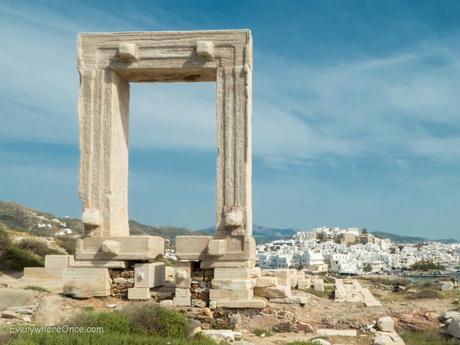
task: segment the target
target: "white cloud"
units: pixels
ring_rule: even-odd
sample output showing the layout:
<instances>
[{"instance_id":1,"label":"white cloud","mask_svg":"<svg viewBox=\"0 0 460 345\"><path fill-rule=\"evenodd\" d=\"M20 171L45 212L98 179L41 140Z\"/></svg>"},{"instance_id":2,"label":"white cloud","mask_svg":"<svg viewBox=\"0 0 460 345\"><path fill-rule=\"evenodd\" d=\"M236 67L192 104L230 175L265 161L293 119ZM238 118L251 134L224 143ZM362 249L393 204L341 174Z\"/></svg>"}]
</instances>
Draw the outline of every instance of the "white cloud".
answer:
<instances>
[{"instance_id":1,"label":"white cloud","mask_svg":"<svg viewBox=\"0 0 460 345\"><path fill-rule=\"evenodd\" d=\"M460 145L449 146L460 138L452 138L446 133L435 138L430 134L424 123L459 126L460 114L460 65L459 52L442 45L447 42L435 42L438 46L425 44L413 48L411 53L402 52L380 58L363 57L352 62L311 66L297 62L285 61L274 58L264 62L266 67L272 66L272 70L259 72L269 74L262 77L256 88L255 113L255 130L258 134L255 145L256 150L268 147L273 148L272 153L296 157L309 157L325 154L350 155L354 156L363 154L420 155L437 159L441 157L448 159L460 156ZM263 126L265 121L275 122L278 126ZM303 134L301 145L293 138ZM266 108L276 113L274 121L273 116Z\"/></svg>"},{"instance_id":2,"label":"white cloud","mask_svg":"<svg viewBox=\"0 0 460 345\"><path fill-rule=\"evenodd\" d=\"M423 122L457 127L460 119L460 67L459 52L449 36L444 41L428 42L380 57L361 56L354 61L308 64L301 61L285 60L276 56L276 52L265 52L255 61L254 126L254 152L272 162L300 162L330 155L362 156L370 153L380 155L411 155L447 160L460 158L459 137L450 135L433 135ZM0 9L2 24L2 48L0 62L4 68L0 89L2 122L0 135L5 138L73 143L78 141L76 106L78 94L78 76L75 65L75 40L77 31L129 30L135 28L131 17L115 12L110 13L94 6L79 6L80 17L58 13L51 8L36 3L25 6L17 1ZM143 147L207 150L215 150L215 105L214 84L187 86L133 86L131 145ZM153 30L161 28L162 23L149 15L137 17L137 23L150 23ZM161 12L165 20L171 20L171 15Z\"/></svg>"}]
</instances>

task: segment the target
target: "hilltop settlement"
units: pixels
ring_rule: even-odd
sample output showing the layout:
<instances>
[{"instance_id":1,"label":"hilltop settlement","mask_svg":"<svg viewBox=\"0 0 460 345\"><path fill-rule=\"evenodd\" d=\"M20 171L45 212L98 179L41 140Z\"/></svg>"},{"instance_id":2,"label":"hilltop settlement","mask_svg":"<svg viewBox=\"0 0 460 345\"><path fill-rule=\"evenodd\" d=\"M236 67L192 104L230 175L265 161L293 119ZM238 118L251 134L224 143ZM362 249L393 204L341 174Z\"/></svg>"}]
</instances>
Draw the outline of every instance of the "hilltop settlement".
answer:
<instances>
[{"instance_id":1,"label":"hilltop settlement","mask_svg":"<svg viewBox=\"0 0 460 345\"><path fill-rule=\"evenodd\" d=\"M445 273L454 273L458 271L460 263L460 243L450 243L446 244L434 241L427 241L423 243L398 243L388 239L381 238L369 233L365 229L332 227L320 227L307 232L298 232L289 240L279 240L257 245L258 266L262 268L290 268L307 269L312 272L329 272L341 275L360 275L374 273L379 274L383 273L390 274L412 269L419 263L431 264L434 269L438 268Z\"/></svg>"}]
</instances>

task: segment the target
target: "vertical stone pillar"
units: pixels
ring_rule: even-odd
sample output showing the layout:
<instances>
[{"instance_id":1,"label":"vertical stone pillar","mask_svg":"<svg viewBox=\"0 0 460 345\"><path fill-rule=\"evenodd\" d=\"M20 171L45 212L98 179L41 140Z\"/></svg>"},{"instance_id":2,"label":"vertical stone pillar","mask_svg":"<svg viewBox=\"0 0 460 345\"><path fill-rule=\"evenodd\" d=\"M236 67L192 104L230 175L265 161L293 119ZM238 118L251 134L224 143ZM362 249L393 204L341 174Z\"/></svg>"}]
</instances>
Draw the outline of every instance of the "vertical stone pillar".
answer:
<instances>
[{"instance_id":1,"label":"vertical stone pillar","mask_svg":"<svg viewBox=\"0 0 460 345\"><path fill-rule=\"evenodd\" d=\"M79 189L83 207L82 219L86 234L95 237L128 236L129 232L127 206L128 180L128 123L129 101L129 82L110 69L96 69L86 70L80 67L80 95L78 107L80 127L80 172Z\"/></svg>"},{"instance_id":2,"label":"vertical stone pillar","mask_svg":"<svg viewBox=\"0 0 460 345\"><path fill-rule=\"evenodd\" d=\"M251 115L252 71L249 65L218 68L216 77L217 91L217 107L216 111L217 121L217 148L216 201L216 238L225 238L231 236L252 236L252 198L251 194L252 158Z\"/></svg>"}]
</instances>

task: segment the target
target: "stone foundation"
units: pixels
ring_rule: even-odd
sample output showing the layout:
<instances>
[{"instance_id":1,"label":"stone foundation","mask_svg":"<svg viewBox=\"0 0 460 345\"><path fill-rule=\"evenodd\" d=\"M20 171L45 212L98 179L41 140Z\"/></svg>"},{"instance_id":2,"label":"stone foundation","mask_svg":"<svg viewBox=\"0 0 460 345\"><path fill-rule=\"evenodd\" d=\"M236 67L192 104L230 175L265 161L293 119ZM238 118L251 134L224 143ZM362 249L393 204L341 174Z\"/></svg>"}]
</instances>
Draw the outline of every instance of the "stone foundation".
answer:
<instances>
[{"instance_id":1,"label":"stone foundation","mask_svg":"<svg viewBox=\"0 0 460 345\"><path fill-rule=\"evenodd\" d=\"M249 236L221 239L216 239L206 236L178 236L176 240L176 253L178 261L175 273L176 285L176 292L174 300L174 304L178 306L189 306L193 305L206 306L213 308L221 307L234 308L263 308L266 304L265 300L254 298L254 288L256 284L256 279L260 277L260 269L255 268L255 243L253 238Z\"/></svg>"},{"instance_id":2,"label":"stone foundation","mask_svg":"<svg viewBox=\"0 0 460 345\"><path fill-rule=\"evenodd\" d=\"M128 294L128 289L134 287L134 270L110 270L110 275L112 279L111 290L111 296L121 298L126 298Z\"/></svg>"},{"instance_id":3,"label":"stone foundation","mask_svg":"<svg viewBox=\"0 0 460 345\"><path fill-rule=\"evenodd\" d=\"M150 288L158 287L164 284L165 278L165 267L163 262L147 262L137 263L133 261L96 261L76 260L72 255L49 255L45 257L45 267L39 267L25 268L23 276L18 286L35 285L40 286L56 293L62 293L77 298L84 298L110 296L122 298L129 297L129 290L133 288L145 289L150 290ZM133 296L138 296L139 294L134 293Z\"/></svg>"}]
</instances>

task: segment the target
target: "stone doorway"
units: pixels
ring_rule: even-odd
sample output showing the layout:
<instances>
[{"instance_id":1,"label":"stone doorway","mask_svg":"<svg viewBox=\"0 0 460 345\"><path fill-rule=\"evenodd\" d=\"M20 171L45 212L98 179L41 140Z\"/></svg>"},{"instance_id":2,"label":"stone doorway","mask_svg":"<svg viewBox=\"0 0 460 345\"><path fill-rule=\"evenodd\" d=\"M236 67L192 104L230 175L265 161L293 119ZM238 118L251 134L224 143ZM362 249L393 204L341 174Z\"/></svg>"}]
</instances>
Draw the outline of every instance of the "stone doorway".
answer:
<instances>
[{"instance_id":1,"label":"stone doorway","mask_svg":"<svg viewBox=\"0 0 460 345\"><path fill-rule=\"evenodd\" d=\"M252 236L252 199L251 195L252 157L251 103L252 93L252 40L249 30L225 30L219 31L165 32L81 34L78 40L78 68L80 75L79 119L80 123L80 194L83 205L82 219L86 236L77 242L76 260L155 260L165 249L161 239L149 236L129 236L127 195L128 191L128 152L129 82L184 82L216 81L216 126L217 148L216 177L216 230L214 236L179 236L176 240L176 254L179 260L176 272L176 304L190 304L190 266L199 264L201 270L213 269L212 288L209 292L210 304L223 307L263 307L266 302L253 299L254 276L260 273L255 267L255 242Z\"/></svg>"}]
</instances>

